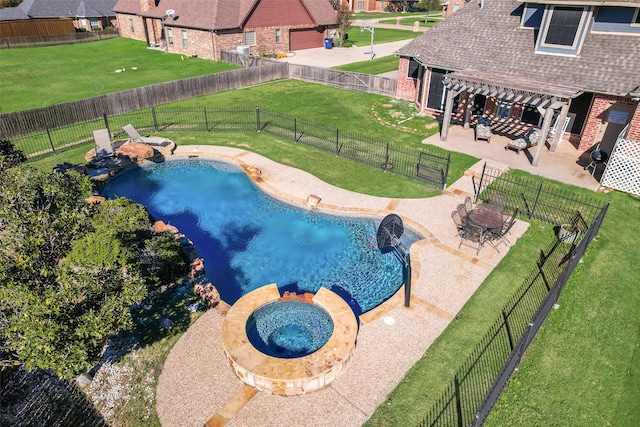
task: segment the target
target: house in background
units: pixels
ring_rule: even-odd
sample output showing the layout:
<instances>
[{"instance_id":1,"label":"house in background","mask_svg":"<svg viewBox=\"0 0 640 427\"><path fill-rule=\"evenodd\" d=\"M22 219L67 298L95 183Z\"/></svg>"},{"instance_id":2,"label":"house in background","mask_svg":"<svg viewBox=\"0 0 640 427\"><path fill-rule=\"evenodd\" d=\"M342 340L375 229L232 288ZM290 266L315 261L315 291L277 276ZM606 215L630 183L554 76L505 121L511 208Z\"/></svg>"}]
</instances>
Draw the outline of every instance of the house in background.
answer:
<instances>
[{"instance_id":1,"label":"house in background","mask_svg":"<svg viewBox=\"0 0 640 427\"><path fill-rule=\"evenodd\" d=\"M113 10L117 0L23 0L22 3L15 7L0 9L0 21L37 20L57 19L64 18L71 19L76 30L83 30L87 31L102 30L108 27L115 27L115 14Z\"/></svg>"},{"instance_id":2,"label":"house in background","mask_svg":"<svg viewBox=\"0 0 640 427\"><path fill-rule=\"evenodd\" d=\"M119 0L114 9L119 22L120 36L145 41L151 46L162 46L167 52L191 55L218 60L222 50L236 50L244 45L251 54L284 52L324 46L324 38L330 37L330 30L337 27L337 16L328 0L202 0L195 2L191 0Z\"/></svg>"},{"instance_id":3,"label":"house in background","mask_svg":"<svg viewBox=\"0 0 640 427\"><path fill-rule=\"evenodd\" d=\"M441 117L443 121L441 139L446 140L450 120L466 125L477 115L491 116L493 128L521 134L532 127L540 128L543 142L550 136L550 150L554 151L563 135L582 152L597 146L610 154L621 131L631 140L640 141L640 0L480 0L480 3L471 3L396 52L400 57L397 97L414 100L416 108L423 113ZM538 144L532 163L536 165L545 144ZM557 123L565 124L567 133L551 131Z\"/></svg>"},{"instance_id":4,"label":"house in background","mask_svg":"<svg viewBox=\"0 0 640 427\"><path fill-rule=\"evenodd\" d=\"M463 8L466 3L464 0L446 0L445 2L441 3L442 7L442 16L446 18L450 16L454 13Z\"/></svg>"}]
</instances>

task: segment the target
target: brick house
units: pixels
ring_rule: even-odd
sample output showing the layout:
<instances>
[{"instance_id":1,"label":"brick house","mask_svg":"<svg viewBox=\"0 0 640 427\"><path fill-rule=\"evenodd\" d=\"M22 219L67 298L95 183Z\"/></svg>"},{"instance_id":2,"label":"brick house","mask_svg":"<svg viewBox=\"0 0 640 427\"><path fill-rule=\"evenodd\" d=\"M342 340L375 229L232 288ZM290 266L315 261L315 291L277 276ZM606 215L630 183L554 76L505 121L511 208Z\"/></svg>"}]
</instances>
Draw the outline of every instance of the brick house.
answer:
<instances>
[{"instance_id":1,"label":"brick house","mask_svg":"<svg viewBox=\"0 0 640 427\"><path fill-rule=\"evenodd\" d=\"M327 0L133 0L119 0L114 8L118 21L121 36L144 41L151 46L161 46L168 52L219 60L221 50L235 50L240 46L248 46L251 54L283 52L324 46L324 37L329 37L329 30L337 27L336 13Z\"/></svg>"},{"instance_id":2,"label":"brick house","mask_svg":"<svg viewBox=\"0 0 640 427\"><path fill-rule=\"evenodd\" d=\"M414 101L416 108L423 113L441 117L443 121L441 139L446 140L450 120L466 126L479 114L489 115L496 130L515 135L534 127L541 129L543 141L550 137L549 150L554 151L561 138L567 139L583 152L596 146L610 153L621 131L626 131L629 139L640 141L640 0L480 0L480 4L472 3L401 48L396 54L400 56L397 96ZM532 164L536 165L545 144L537 146ZM566 124L566 133L552 131L557 123Z\"/></svg>"},{"instance_id":3,"label":"brick house","mask_svg":"<svg viewBox=\"0 0 640 427\"><path fill-rule=\"evenodd\" d=\"M442 7L442 16L446 18L450 16L454 13L463 8L466 3L464 0L447 0L441 3Z\"/></svg>"},{"instance_id":4,"label":"brick house","mask_svg":"<svg viewBox=\"0 0 640 427\"><path fill-rule=\"evenodd\" d=\"M80 30L91 31L104 29L108 27L115 27L116 21L113 9L118 0L23 0L18 6L8 8L0 9L0 20L4 21L15 20L27 20L36 19L40 20L66 18L72 19L75 29Z\"/></svg>"}]
</instances>

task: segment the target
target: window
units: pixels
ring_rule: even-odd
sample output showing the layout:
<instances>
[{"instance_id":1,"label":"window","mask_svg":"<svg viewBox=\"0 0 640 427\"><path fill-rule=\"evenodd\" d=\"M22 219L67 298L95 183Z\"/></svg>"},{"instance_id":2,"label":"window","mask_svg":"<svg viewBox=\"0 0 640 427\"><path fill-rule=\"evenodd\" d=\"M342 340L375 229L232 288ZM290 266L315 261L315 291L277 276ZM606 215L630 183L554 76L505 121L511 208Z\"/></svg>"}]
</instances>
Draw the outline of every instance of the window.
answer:
<instances>
[{"instance_id":1,"label":"window","mask_svg":"<svg viewBox=\"0 0 640 427\"><path fill-rule=\"evenodd\" d=\"M173 38L172 29L167 29L167 34L168 42L171 46L173 43Z\"/></svg>"},{"instance_id":2,"label":"window","mask_svg":"<svg viewBox=\"0 0 640 427\"><path fill-rule=\"evenodd\" d=\"M357 5L358 10L365 10L365 1L363 0L358 0Z\"/></svg>"},{"instance_id":3,"label":"window","mask_svg":"<svg viewBox=\"0 0 640 427\"><path fill-rule=\"evenodd\" d=\"M275 29L275 41L276 43L280 43L281 41L281 34L280 29Z\"/></svg>"},{"instance_id":4,"label":"window","mask_svg":"<svg viewBox=\"0 0 640 427\"><path fill-rule=\"evenodd\" d=\"M184 48L188 48L188 43L187 32L186 30L182 30L182 43Z\"/></svg>"},{"instance_id":5,"label":"window","mask_svg":"<svg viewBox=\"0 0 640 427\"><path fill-rule=\"evenodd\" d=\"M251 46L257 45L256 44L256 39L255 32L253 31L247 31L245 34L245 44Z\"/></svg>"},{"instance_id":6,"label":"window","mask_svg":"<svg viewBox=\"0 0 640 427\"><path fill-rule=\"evenodd\" d=\"M497 105L496 114L497 117L504 119L509 119L510 115L512 104L511 102L500 101Z\"/></svg>"},{"instance_id":7,"label":"window","mask_svg":"<svg viewBox=\"0 0 640 427\"><path fill-rule=\"evenodd\" d=\"M528 105L524 105L522 111L521 122L535 126L540 126L542 121L542 117L540 113L535 106Z\"/></svg>"},{"instance_id":8,"label":"window","mask_svg":"<svg viewBox=\"0 0 640 427\"><path fill-rule=\"evenodd\" d=\"M522 19L522 27L529 28L539 28L541 23L545 8L544 4L527 4L524 11Z\"/></svg>"},{"instance_id":9,"label":"window","mask_svg":"<svg viewBox=\"0 0 640 427\"><path fill-rule=\"evenodd\" d=\"M90 19L90 25L92 29L100 29L100 21L97 19Z\"/></svg>"},{"instance_id":10,"label":"window","mask_svg":"<svg viewBox=\"0 0 640 427\"><path fill-rule=\"evenodd\" d=\"M580 7L574 7L554 6L551 12L551 16L544 39L544 44L549 45L556 45L569 47L573 47L577 37L585 10Z\"/></svg>"},{"instance_id":11,"label":"window","mask_svg":"<svg viewBox=\"0 0 640 427\"><path fill-rule=\"evenodd\" d=\"M639 8L635 10L635 14L631 24L631 26L640 26L640 8Z\"/></svg>"},{"instance_id":12,"label":"window","mask_svg":"<svg viewBox=\"0 0 640 427\"><path fill-rule=\"evenodd\" d=\"M129 22L130 30L132 33L135 32L134 24L133 23L133 19L129 19Z\"/></svg>"},{"instance_id":13,"label":"window","mask_svg":"<svg viewBox=\"0 0 640 427\"><path fill-rule=\"evenodd\" d=\"M407 77L414 79L420 78L419 77L420 63L414 59L410 57L409 61Z\"/></svg>"}]
</instances>

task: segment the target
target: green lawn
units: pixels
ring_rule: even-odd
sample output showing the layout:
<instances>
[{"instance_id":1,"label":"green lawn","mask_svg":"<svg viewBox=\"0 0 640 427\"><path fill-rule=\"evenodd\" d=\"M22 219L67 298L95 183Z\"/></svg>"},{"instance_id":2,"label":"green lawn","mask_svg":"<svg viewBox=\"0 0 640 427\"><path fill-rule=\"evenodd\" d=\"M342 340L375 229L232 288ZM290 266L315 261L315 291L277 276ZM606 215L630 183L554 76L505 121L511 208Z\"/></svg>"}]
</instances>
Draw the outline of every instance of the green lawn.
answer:
<instances>
[{"instance_id":1,"label":"green lawn","mask_svg":"<svg viewBox=\"0 0 640 427\"><path fill-rule=\"evenodd\" d=\"M426 16L428 12L378 12L380 11L372 12L367 12L361 11L354 14L354 19L357 20L380 19L381 18L391 18L399 16L403 17L416 16Z\"/></svg>"},{"instance_id":2,"label":"green lawn","mask_svg":"<svg viewBox=\"0 0 640 427\"><path fill-rule=\"evenodd\" d=\"M375 28L374 35L374 45L377 44L413 39L421 35L422 33L409 30L401 30L382 28ZM352 27L348 32L348 42L358 46L363 46L370 45L371 41L371 32L367 31L361 31L359 27Z\"/></svg>"},{"instance_id":3,"label":"green lawn","mask_svg":"<svg viewBox=\"0 0 640 427\"><path fill-rule=\"evenodd\" d=\"M635 240L640 233L640 203L639 198L616 192L596 195L585 190L566 186L568 191L593 195L603 202L611 199L612 205L599 235L560 297L558 310L553 311L488 421L488 425L556 425L560 426L633 425L640 417L640 359L638 350L640 339L640 294L637 290L636 262L640 257L640 247ZM372 426L403 426L420 419L428 409L493 320L506 300L534 266L538 250L545 246L553 232L550 225L536 221L505 257L448 327L390 395L393 404L381 406L366 424ZM422 138L438 130L427 118L411 116L409 103L370 94L345 91L289 80L243 89L229 91L174 104L178 107L210 106L214 107L245 106L274 110L406 146L420 147ZM162 134L182 145L192 143L236 146L257 152L276 161L305 170L332 184L358 192L389 197L425 197L433 193L419 182L369 168L269 135L218 133L175 132ZM63 161L80 162L90 146L85 145L31 164L47 168ZM458 177L477 159L452 152L451 180ZM73 81L82 68L68 70L67 80ZM88 75L96 82L104 77L98 69ZM51 96L40 92L27 92L37 100ZM73 86L68 95L72 99L87 95L77 95ZM392 112L402 112L403 118L393 121ZM110 69L136 64L110 65ZM6 87L0 86L4 103Z\"/></svg>"},{"instance_id":4,"label":"green lawn","mask_svg":"<svg viewBox=\"0 0 640 427\"><path fill-rule=\"evenodd\" d=\"M401 25L408 26L413 26L415 22L419 22L419 26L425 28L430 28L432 27L441 21L441 19L428 18L424 17L414 17L410 18L405 18L401 19ZM395 24L397 19L385 19L378 22L385 24Z\"/></svg>"},{"instance_id":5,"label":"green lawn","mask_svg":"<svg viewBox=\"0 0 640 427\"><path fill-rule=\"evenodd\" d=\"M395 71L398 69L399 61L399 57L392 55L373 59L372 61L364 61L333 67L333 68L341 70L370 74L379 74L391 71Z\"/></svg>"},{"instance_id":6,"label":"green lawn","mask_svg":"<svg viewBox=\"0 0 640 427\"><path fill-rule=\"evenodd\" d=\"M159 51L147 49L144 42L125 38L84 43L32 48L0 50L0 113L36 108L167 81L230 70L239 68L226 63L166 53ZM125 72L115 73L116 69L125 69Z\"/></svg>"}]
</instances>

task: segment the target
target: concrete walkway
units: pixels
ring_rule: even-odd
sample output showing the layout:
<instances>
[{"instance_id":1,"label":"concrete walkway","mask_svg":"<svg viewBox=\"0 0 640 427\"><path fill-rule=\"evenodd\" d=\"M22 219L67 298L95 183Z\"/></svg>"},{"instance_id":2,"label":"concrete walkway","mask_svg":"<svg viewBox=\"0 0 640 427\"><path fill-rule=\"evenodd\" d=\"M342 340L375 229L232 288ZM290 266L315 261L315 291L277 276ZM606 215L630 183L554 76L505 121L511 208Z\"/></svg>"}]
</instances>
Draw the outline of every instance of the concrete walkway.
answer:
<instances>
[{"instance_id":1,"label":"concrete walkway","mask_svg":"<svg viewBox=\"0 0 640 427\"><path fill-rule=\"evenodd\" d=\"M330 68L331 67L369 60L370 56L370 45L365 46L351 47L342 48L336 47L331 49L319 48L315 48L296 51L293 56L278 60L294 64L298 64ZM374 52L376 58L393 55L396 51L409 42L408 40L393 42L374 45Z\"/></svg>"},{"instance_id":2,"label":"concrete walkway","mask_svg":"<svg viewBox=\"0 0 640 427\"><path fill-rule=\"evenodd\" d=\"M446 327L510 248L500 245L500 253L489 246L482 248L478 256L475 250L464 246L459 250L457 232L449 214L462 200L463 192L424 199L395 199L363 195L334 187L305 172L272 161L254 153L228 147L202 146L185 146L176 148L173 158L197 157L223 160L246 168L250 166L261 170L261 175L253 180L264 192L304 208L310 195L321 197L316 209L328 212L383 217L390 213L398 214L407 226L425 237L412 245L412 292L410 308L404 307L403 289L377 309L362 316L356 347L352 362L345 373L324 389L304 395L287 397L256 392L235 376L228 364L222 342L221 330L226 308L225 303L205 313L178 341L167 357L156 391L156 410L163 426L281 426L326 426L357 427L363 424ZM511 245L526 231L528 224L517 220L510 237ZM394 318L394 322L384 322L385 317Z\"/></svg>"}]
</instances>

